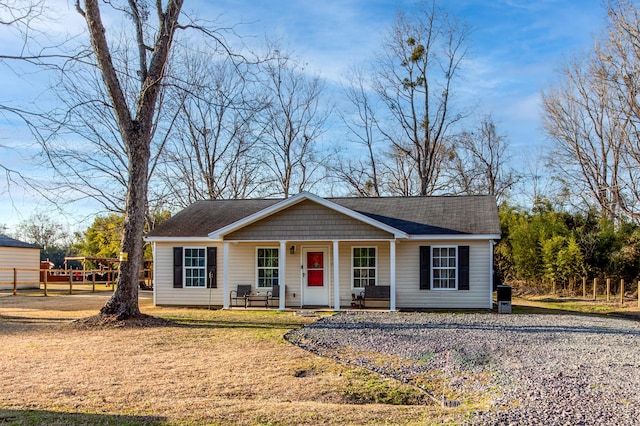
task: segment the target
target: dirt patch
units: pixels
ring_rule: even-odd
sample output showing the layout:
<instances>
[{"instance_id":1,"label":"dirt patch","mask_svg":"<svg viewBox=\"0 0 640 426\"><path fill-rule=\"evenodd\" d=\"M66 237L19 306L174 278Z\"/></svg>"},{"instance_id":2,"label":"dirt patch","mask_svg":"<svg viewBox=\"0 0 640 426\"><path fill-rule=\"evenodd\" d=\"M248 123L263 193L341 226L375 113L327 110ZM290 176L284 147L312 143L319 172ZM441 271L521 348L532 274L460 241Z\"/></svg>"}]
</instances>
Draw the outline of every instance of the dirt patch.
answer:
<instances>
[{"instance_id":1,"label":"dirt patch","mask_svg":"<svg viewBox=\"0 0 640 426\"><path fill-rule=\"evenodd\" d=\"M113 315L100 314L78 319L72 321L71 326L79 329L96 328L129 328L152 327L166 327L176 325L174 322L166 319L150 315L143 314L133 317L123 319L118 315Z\"/></svg>"}]
</instances>

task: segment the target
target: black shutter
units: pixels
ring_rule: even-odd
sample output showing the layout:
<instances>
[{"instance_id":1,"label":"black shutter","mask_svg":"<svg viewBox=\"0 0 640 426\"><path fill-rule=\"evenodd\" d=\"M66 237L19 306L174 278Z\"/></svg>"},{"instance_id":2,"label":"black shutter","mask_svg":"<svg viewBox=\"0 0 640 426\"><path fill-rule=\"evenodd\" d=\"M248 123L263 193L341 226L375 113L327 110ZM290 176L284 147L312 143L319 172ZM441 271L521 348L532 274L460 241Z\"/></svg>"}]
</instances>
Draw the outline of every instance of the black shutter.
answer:
<instances>
[{"instance_id":1,"label":"black shutter","mask_svg":"<svg viewBox=\"0 0 640 426\"><path fill-rule=\"evenodd\" d=\"M469 246L458 246L458 290L469 290Z\"/></svg>"},{"instance_id":2,"label":"black shutter","mask_svg":"<svg viewBox=\"0 0 640 426\"><path fill-rule=\"evenodd\" d=\"M173 288L183 288L183 247L173 247Z\"/></svg>"},{"instance_id":3,"label":"black shutter","mask_svg":"<svg viewBox=\"0 0 640 426\"><path fill-rule=\"evenodd\" d=\"M217 247L207 247L207 288L217 288Z\"/></svg>"},{"instance_id":4,"label":"black shutter","mask_svg":"<svg viewBox=\"0 0 640 426\"><path fill-rule=\"evenodd\" d=\"M420 246L420 289L430 290L431 266L431 246Z\"/></svg>"}]
</instances>

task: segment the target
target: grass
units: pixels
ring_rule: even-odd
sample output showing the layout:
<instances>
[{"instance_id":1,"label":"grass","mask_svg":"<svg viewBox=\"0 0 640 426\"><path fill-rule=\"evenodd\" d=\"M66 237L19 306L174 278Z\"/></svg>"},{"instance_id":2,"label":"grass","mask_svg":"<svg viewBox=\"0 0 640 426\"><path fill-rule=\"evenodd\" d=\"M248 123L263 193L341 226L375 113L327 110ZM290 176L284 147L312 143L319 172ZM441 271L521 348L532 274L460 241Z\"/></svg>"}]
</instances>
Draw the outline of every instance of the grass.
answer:
<instances>
[{"instance_id":1,"label":"grass","mask_svg":"<svg viewBox=\"0 0 640 426\"><path fill-rule=\"evenodd\" d=\"M599 297L596 301L589 298L565 297L554 295L517 296L513 300L513 313L572 313L622 316L636 319L640 319L640 311L637 300L628 300L622 305L614 298L608 301L603 297Z\"/></svg>"},{"instance_id":2,"label":"grass","mask_svg":"<svg viewBox=\"0 0 640 426\"><path fill-rule=\"evenodd\" d=\"M154 307L148 297L140 299L141 310L145 313L173 320L176 325L164 327L83 329L69 325L72 320L95 314L107 299L108 294L57 295L48 297L23 295L13 296L0 294L0 405L0 424L24 425L39 424L220 425L359 424L430 424L450 421L453 412L425 402L419 392L411 387L369 371L314 355L288 343L283 338L285 332L316 320L287 312L169 308Z\"/></svg>"},{"instance_id":3,"label":"grass","mask_svg":"<svg viewBox=\"0 0 640 426\"><path fill-rule=\"evenodd\" d=\"M144 313L172 320L173 327L82 329L71 325L72 320L94 315L109 297L109 292L44 296L26 292L15 296L0 292L0 424L23 425L50 424L81 425L89 424L162 425L243 425L390 424L399 425L454 424L489 403L490 396L473 394L472 383L491 379L480 374L460 377L437 370L413 379L411 386L373 372L312 354L286 342L283 337L288 331L312 322L317 319L272 311L218 310L154 307L148 294L139 301ZM640 310L632 304L622 307L608 303L542 296L514 300L514 313L578 313L639 316ZM427 399L417 386L450 401L460 401L460 406L445 409ZM405 361L380 354L356 354L401 369ZM421 362L428 362L434 355L426 349ZM483 359L468 359L469 363L482 363Z\"/></svg>"}]
</instances>

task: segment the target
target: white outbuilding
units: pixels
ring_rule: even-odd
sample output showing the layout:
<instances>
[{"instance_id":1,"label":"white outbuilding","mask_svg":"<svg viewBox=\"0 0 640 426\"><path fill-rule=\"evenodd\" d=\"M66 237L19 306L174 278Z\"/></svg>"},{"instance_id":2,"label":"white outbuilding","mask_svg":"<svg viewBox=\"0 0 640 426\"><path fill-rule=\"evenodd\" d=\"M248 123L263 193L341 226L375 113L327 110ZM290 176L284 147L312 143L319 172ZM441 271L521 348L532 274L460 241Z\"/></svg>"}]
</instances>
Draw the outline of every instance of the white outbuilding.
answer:
<instances>
[{"instance_id":1,"label":"white outbuilding","mask_svg":"<svg viewBox=\"0 0 640 426\"><path fill-rule=\"evenodd\" d=\"M18 284L18 288L38 288L40 275L39 273L40 261L40 247L11 238L4 235L0 234L0 290L13 289L14 278Z\"/></svg>"}]
</instances>

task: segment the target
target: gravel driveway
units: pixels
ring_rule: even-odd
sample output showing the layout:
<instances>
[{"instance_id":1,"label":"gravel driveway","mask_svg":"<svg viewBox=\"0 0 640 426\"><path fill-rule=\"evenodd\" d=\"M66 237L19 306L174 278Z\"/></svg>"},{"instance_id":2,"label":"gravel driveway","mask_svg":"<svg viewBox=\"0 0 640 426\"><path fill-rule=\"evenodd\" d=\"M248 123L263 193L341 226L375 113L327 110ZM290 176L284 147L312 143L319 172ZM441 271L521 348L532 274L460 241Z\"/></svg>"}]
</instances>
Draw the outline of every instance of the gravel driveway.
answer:
<instances>
[{"instance_id":1,"label":"gravel driveway","mask_svg":"<svg viewBox=\"0 0 640 426\"><path fill-rule=\"evenodd\" d=\"M343 312L289 333L288 340L313 352L363 366L417 385L424 376L445 384L447 402L490 400L490 409L472 413L467 424L489 425L502 424L527 425L640 425L640 322L604 316L524 314L502 315L491 313L409 313Z\"/></svg>"}]
</instances>

